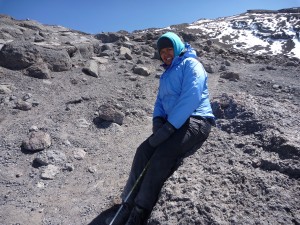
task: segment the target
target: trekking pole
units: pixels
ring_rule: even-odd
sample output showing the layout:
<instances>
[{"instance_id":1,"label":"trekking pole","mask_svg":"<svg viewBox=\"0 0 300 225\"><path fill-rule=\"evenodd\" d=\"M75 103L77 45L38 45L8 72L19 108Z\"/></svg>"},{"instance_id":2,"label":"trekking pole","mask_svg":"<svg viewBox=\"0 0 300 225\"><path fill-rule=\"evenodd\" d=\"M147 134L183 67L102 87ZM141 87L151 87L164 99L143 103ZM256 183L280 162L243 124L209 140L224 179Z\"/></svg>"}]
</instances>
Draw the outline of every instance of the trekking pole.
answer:
<instances>
[{"instance_id":1,"label":"trekking pole","mask_svg":"<svg viewBox=\"0 0 300 225\"><path fill-rule=\"evenodd\" d=\"M127 201L130 197L132 193L136 187L140 180L142 178L150 163L150 160L149 160L146 165L142 172L141 173L136 181L128 194L125 199L124 202L128 202ZM120 207L112 220L109 225L113 225L114 222L118 215L122 209L123 207L123 203Z\"/></svg>"}]
</instances>

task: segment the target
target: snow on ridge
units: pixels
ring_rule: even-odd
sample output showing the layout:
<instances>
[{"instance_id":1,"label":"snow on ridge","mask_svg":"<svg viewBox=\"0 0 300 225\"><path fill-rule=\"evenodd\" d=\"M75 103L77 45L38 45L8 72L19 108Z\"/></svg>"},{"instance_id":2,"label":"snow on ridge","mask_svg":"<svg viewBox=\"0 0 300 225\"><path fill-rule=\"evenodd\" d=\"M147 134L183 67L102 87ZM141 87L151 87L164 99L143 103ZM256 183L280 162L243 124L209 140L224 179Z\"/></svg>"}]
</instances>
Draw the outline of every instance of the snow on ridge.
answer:
<instances>
[{"instance_id":1,"label":"snow on ridge","mask_svg":"<svg viewBox=\"0 0 300 225\"><path fill-rule=\"evenodd\" d=\"M222 17L215 19L200 19L187 25L175 26L171 26L159 29L156 29L156 31L172 30L177 31L186 31L195 34L200 34L218 43L221 43L229 48L232 48L242 50L252 54L281 55L285 55L289 57L295 57L300 59L300 13L296 12L281 12L277 11L259 12L256 11L250 12L245 13L226 17Z\"/></svg>"},{"instance_id":2,"label":"snow on ridge","mask_svg":"<svg viewBox=\"0 0 300 225\"><path fill-rule=\"evenodd\" d=\"M199 29L199 33L205 35L209 38L237 49L242 49L253 54L271 54L273 55L284 54L288 56L300 58L300 25L299 14L287 13L269 13L265 14L251 13L246 13L239 15L220 18L213 20L202 19L190 24L186 28L194 31ZM289 46L295 46L291 49L287 49L286 45L289 40Z\"/></svg>"}]
</instances>

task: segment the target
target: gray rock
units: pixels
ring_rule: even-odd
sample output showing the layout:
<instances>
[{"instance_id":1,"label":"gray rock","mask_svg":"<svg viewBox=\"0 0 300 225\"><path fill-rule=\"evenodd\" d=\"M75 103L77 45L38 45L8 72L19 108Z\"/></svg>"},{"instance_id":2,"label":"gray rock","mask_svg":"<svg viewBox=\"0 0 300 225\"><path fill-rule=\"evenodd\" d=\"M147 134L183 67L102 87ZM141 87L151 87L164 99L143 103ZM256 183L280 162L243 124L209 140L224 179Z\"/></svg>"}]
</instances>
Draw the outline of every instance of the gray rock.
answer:
<instances>
[{"instance_id":1,"label":"gray rock","mask_svg":"<svg viewBox=\"0 0 300 225\"><path fill-rule=\"evenodd\" d=\"M226 71L227 69L228 68L224 65L221 65L219 70L222 71Z\"/></svg>"},{"instance_id":2,"label":"gray rock","mask_svg":"<svg viewBox=\"0 0 300 225\"><path fill-rule=\"evenodd\" d=\"M62 49L57 50L44 48L39 48L39 50L42 60L47 63L50 70L55 72L66 71L70 70L72 66L72 62L68 53L65 49L61 50Z\"/></svg>"},{"instance_id":3,"label":"gray rock","mask_svg":"<svg viewBox=\"0 0 300 225\"><path fill-rule=\"evenodd\" d=\"M41 174L41 179L48 180L53 180L58 173L60 172L60 168L57 166L51 164L47 165L44 169L43 167L43 170Z\"/></svg>"},{"instance_id":4,"label":"gray rock","mask_svg":"<svg viewBox=\"0 0 300 225\"><path fill-rule=\"evenodd\" d=\"M86 151L84 149L80 148L77 148L73 150L73 154L75 159L79 160L83 160L86 154Z\"/></svg>"},{"instance_id":5,"label":"gray rock","mask_svg":"<svg viewBox=\"0 0 300 225\"><path fill-rule=\"evenodd\" d=\"M108 104L104 104L99 107L99 118L107 121L114 122L120 125L124 124L123 123L124 117L125 117L124 113L119 110L113 106Z\"/></svg>"},{"instance_id":6,"label":"gray rock","mask_svg":"<svg viewBox=\"0 0 300 225\"><path fill-rule=\"evenodd\" d=\"M269 70L275 70L277 69L273 66L267 66L266 69Z\"/></svg>"},{"instance_id":7,"label":"gray rock","mask_svg":"<svg viewBox=\"0 0 300 225\"><path fill-rule=\"evenodd\" d=\"M150 74L150 70L148 68L140 66L135 66L133 70L134 73L140 75L145 76L149 76Z\"/></svg>"},{"instance_id":8,"label":"gray rock","mask_svg":"<svg viewBox=\"0 0 300 225\"><path fill-rule=\"evenodd\" d=\"M240 77L239 73L233 72L227 71L229 72L223 72L220 74L220 78L222 78L232 80L239 80L240 78Z\"/></svg>"},{"instance_id":9,"label":"gray rock","mask_svg":"<svg viewBox=\"0 0 300 225\"><path fill-rule=\"evenodd\" d=\"M0 65L6 68L14 70L18 70L25 69L37 62L43 61L48 63L50 69L55 72L62 71L66 71L70 69L72 65L70 57L66 50L56 50L48 48L44 48L39 46L34 45L28 42L20 41L14 41L4 45L0 52Z\"/></svg>"},{"instance_id":10,"label":"gray rock","mask_svg":"<svg viewBox=\"0 0 300 225\"><path fill-rule=\"evenodd\" d=\"M18 100L15 104L15 108L20 110L27 111L31 110L32 108L32 104L28 102L24 101L20 99L21 100Z\"/></svg>"},{"instance_id":11,"label":"gray rock","mask_svg":"<svg viewBox=\"0 0 300 225\"><path fill-rule=\"evenodd\" d=\"M92 59L96 61L100 64L107 64L109 62L108 59L101 57L92 57Z\"/></svg>"},{"instance_id":12,"label":"gray rock","mask_svg":"<svg viewBox=\"0 0 300 225\"><path fill-rule=\"evenodd\" d=\"M50 164L57 165L62 165L66 163L67 159L66 155L60 150L47 150L39 152L38 152L35 159L34 158L34 162L42 166L46 166Z\"/></svg>"},{"instance_id":13,"label":"gray rock","mask_svg":"<svg viewBox=\"0 0 300 225\"><path fill-rule=\"evenodd\" d=\"M100 40L104 43L111 43L119 41L126 41L126 40L125 36L117 33L112 33L108 32L110 33L104 33L96 34L95 37L96 39Z\"/></svg>"},{"instance_id":14,"label":"gray rock","mask_svg":"<svg viewBox=\"0 0 300 225\"><path fill-rule=\"evenodd\" d=\"M13 85L7 84L0 84L0 94L10 94L11 93L13 88L14 88Z\"/></svg>"},{"instance_id":15,"label":"gray rock","mask_svg":"<svg viewBox=\"0 0 300 225\"><path fill-rule=\"evenodd\" d=\"M97 61L95 60L90 60L87 64L87 66L82 69L83 72L88 75L98 78L99 76L99 66Z\"/></svg>"},{"instance_id":16,"label":"gray rock","mask_svg":"<svg viewBox=\"0 0 300 225\"><path fill-rule=\"evenodd\" d=\"M231 65L230 61L226 60L225 60L224 64L227 66L231 66Z\"/></svg>"},{"instance_id":17,"label":"gray rock","mask_svg":"<svg viewBox=\"0 0 300 225\"><path fill-rule=\"evenodd\" d=\"M80 44L75 44L75 46L77 50L84 59L88 59L93 56L94 49L92 44L87 43L84 43Z\"/></svg>"},{"instance_id":18,"label":"gray rock","mask_svg":"<svg viewBox=\"0 0 300 225\"><path fill-rule=\"evenodd\" d=\"M47 64L42 62L40 62L32 65L25 70L25 75L36 78L41 79L49 79L51 78L50 74L50 70L48 68Z\"/></svg>"},{"instance_id":19,"label":"gray rock","mask_svg":"<svg viewBox=\"0 0 300 225\"><path fill-rule=\"evenodd\" d=\"M98 55L101 57L110 57L114 56L114 51L109 50L105 50Z\"/></svg>"},{"instance_id":20,"label":"gray rock","mask_svg":"<svg viewBox=\"0 0 300 225\"><path fill-rule=\"evenodd\" d=\"M129 48L121 46L119 50L119 55L123 55L127 54L131 55L131 50Z\"/></svg>"},{"instance_id":21,"label":"gray rock","mask_svg":"<svg viewBox=\"0 0 300 225\"><path fill-rule=\"evenodd\" d=\"M35 63L40 56L39 52L36 46L28 42L20 41L13 41L15 42L11 42L4 45L0 52L0 65L4 67L9 69L16 70L24 69L30 66Z\"/></svg>"},{"instance_id":22,"label":"gray rock","mask_svg":"<svg viewBox=\"0 0 300 225\"><path fill-rule=\"evenodd\" d=\"M211 65L203 65L207 73L214 73L215 71L214 67Z\"/></svg>"},{"instance_id":23,"label":"gray rock","mask_svg":"<svg viewBox=\"0 0 300 225\"><path fill-rule=\"evenodd\" d=\"M51 138L49 134L42 131L38 131L36 132L30 132L28 139L24 140L22 143L22 148L29 151L36 151L43 150L51 146Z\"/></svg>"}]
</instances>

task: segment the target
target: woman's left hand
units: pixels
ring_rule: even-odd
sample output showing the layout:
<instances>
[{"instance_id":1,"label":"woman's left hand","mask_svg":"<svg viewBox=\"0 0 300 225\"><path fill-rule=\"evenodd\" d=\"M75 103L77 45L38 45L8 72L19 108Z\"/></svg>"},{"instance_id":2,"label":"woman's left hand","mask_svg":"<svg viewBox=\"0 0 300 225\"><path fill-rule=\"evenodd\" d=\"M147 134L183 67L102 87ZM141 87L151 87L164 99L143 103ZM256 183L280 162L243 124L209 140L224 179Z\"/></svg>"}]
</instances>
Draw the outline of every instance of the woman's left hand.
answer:
<instances>
[{"instance_id":1,"label":"woman's left hand","mask_svg":"<svg viewBox=\"0 0 300 225\"><path fill-rule=\"evenodd\" d=\"M158 146L165 141L174 133L176 129L175 128L172 124L167 121L158 131L149 138L149 144L154 148Z\"/></svg>"}]
</instances>

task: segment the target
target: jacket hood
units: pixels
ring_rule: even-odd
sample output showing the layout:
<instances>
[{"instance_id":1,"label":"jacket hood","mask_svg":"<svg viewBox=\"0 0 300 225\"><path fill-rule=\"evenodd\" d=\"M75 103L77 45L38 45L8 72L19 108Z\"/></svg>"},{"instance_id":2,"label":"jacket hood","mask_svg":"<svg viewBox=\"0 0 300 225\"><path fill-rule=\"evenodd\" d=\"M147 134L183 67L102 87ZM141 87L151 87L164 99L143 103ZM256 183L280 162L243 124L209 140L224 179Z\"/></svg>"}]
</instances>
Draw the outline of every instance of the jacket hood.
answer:
<instances>
[{"instance_id":1,"label":"jacket hood","mask_svg":"<svg viewBox=\"0 0 300 225\"><path fill-rule=\"evenodd\" d=\"M168 32L164 34L158 39L157 44L161 38L167 38L172 42L174 50L174 57L179 56L181 52L185 49L185 45L184 44L181 40L178 35L172 32Z\"/></svg>"}]
</instances>

